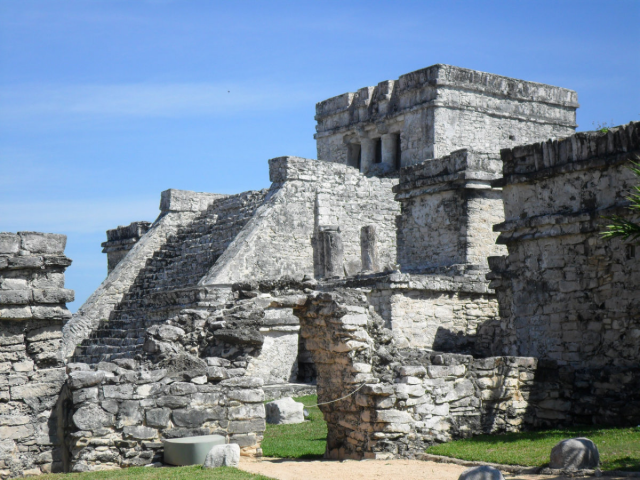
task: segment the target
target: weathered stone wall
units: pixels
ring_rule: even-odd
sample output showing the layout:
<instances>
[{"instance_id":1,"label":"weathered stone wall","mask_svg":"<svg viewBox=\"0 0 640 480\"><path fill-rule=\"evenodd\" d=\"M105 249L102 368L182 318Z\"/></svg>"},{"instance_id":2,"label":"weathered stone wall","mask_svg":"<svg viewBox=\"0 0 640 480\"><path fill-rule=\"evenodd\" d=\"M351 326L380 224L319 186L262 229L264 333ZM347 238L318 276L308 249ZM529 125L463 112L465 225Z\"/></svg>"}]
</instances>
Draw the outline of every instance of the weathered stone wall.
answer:
<instances>
[{"instance_id":1,"label":"weathered stone wall","mask_svg":"<svg viewBox=\"0 0 640 480\"><path fill-rule=\"evenodd\" d=\"M531 410L535 412L535 416L531 421L533 426L555 428L559 425L600 425L635 426L640 423L640 402L637 395L640 390L640 366L612 366L596 367L567 365L551 360L539 360L534 380L534 387L529 398Z\"/></svg>"},{"instance_id":2,"label":"weathered stone wall","mask_svg":"<svg viewBox=\"0 0 640 480\"><path fill-rule=\"evenodd\" d=\"M613 214L637 221L640 217L626 208L626 196L638 180L627 168L629 160L640 157L640 128L637 122L607 131L580 133L568 138L520 147L502 152L504 164L504 190L506 221L494 227L500 234L498 241L508 247L508 256L490 258L492 286L497 292L502 320L502 351L506 353L536 356L547 365L547 378L540 381L540 390L549 409L547 418L558 423L579 422L636 425L640 419L640 402L637 397L640 365L640 266L635 246L630 242L603 239L601 233L609 222L605 217ZM554 386L561 385L559 392L552 394Z\"/></svg>"},{"instance_id":3,"label":"weathered stone wall","mask_svg":"<svg viewBox=\"0 0 640 480\"><path fill-rule=\"evenodd\" d=\"M292 308L307 301L301 290L315 285L282 280L274 282L236 284L227 289L215 288L208 293L204 286L182 291L183 298L193 298L192 303L185 308L184 300L173 305L174 312L179 303L183 308L171 317L147 327L142 336L142 346L136 354L91 364L71 363L65 422L69 470L80 471L148 464L161 459L163 438L211 434L225 435L229 443L239 443L245 456L259 454L264 430L264 384L284 384L296 378L297 368L299 319L292 314ZM123 340L105 337L118 331L118 324L112 331L106 323L101 331L104 336L94 339L113 345Z\"/></svg>"},{"instance_id":4,"label":"weathered stone wall","mask_svg":"<svg viewBox=\"0 0 640 480\"><path fill-rule=\"evenodd\" d=\"M576 367L637 366L640 356L640 264L634 245L628 241L603 239L600 234L608 223L606 216L616 214L630 219L639 217L626 208L626 196L638 180L627 167L630 160L640 155L640 127L637 122L610 130L606 133L594 132L580 133L571 137L503 151L504 173L504 192L506 221L494 227L500 234L498 242L507 245L509 255L492 259L492 288L496 288L505 329L503 351L514 354L529 355Z\"/></svg>"},{"instance_id":5,"label":"weathered stone wall","mask_svg":"<svg viewBox=\"0 0 640 480\"><path fill-rule=\"evenodd\" d=\"M404 348L411 347L439 351L486 355L491 353L494 347L495 323L498 316L498 306L495 295L453 290L445 291L416 289L372 290L368 296L369 301L385 320L393 333L397 346Z\"/></svg>"},{"instance_id":6,"label":"weathered stone wall","mask_svg":"<svg viewBox=\"0 0 640 480\"><path fill-rule=\"evenodd\" d=\"M488 287L484 270L466 270L462 268L443 274L422 275L398 273L353 278L338 282L323 283L325 289L331 285L339 287L359 288L366 295L368 303L385 322L385 327L391 330L397 348L415 348L485 356L494 355L497 335L501 335L497 311L498 307L495 295Z\"/></svg>"},{"instance_id":7,"label":"weathered stone wall","mask_svg":"<svg viewBox=\"0 0 640 480\"><path fill-rule=\"evenodd\" d=\"M399 184L393 188L397 199L402 205L402 214L399 221L398 236L398 256L402 271L422 272L459 264L472 264L487 267L487 256L503 253L504 247L494 245L497 234L492 232L492 225L503 220L501 192L491 188L490 182L501 177L501 162L490 155L461 150L446 157L424 162L401 170Z\"/></svg>"},{"instance_id":8,"label":"weathered stone wall","mask_svg":"<svg viewBox=\"0 0 640 480\"><path fill-rule=\"evenodd\" d=\"M328 425L327 449L325 455L330 458L368 458L413 457L431 444L482 433L519 430L526 421L532 421L536 414L528 410L528 398L535 378L536 358L496 357L477 359L467 355L438 353L426 350L398 348L391 331L384 327L384 322L367 302L366 294L360 289L335 289L330 293L317 293L309 295L307 302L295 310L301 321L301 333L314 359L318 372L318 399L320 403L333 402L320 406ZM353 393L342 400L333 401Z\"/></svg>"},{"instance_id":9,"label":"weathered stone wall","mask_svg":"<svg viewBox=\"0 0 640 480\"><path fill-rule=\"evenodd\" d=\"M103 248L102 252L107 254L108 274L110 273L149 229L152 223L144 221L138 222L133 222L127 226L120 226L115 229L107 230L107 241L100 244Z\"/></svg>"},{"instance_id":10,"label":"weathered stone wall","mask_svg":"<svg viewBox=\"0 0 640 480\"><path fill-rule=\"evenodd\" d=\"M64 271L72 263L64 254L67 236L32 232L0 233L0 478L60 471L62 467L61 438L57 432L58 414L56 404L65 379L64 358L61 350L63 325L71 316L65 304L74 298L73 290L64 289Z\"/></svg>"},{"instance_id":11,"label":"weathered stone wall","mask_svg":"<svg viewBox=\"0 0 640 480\"><path fill-rule=\"evenodd\" d=\"M204 285L240 282L247 279L266 280L288 276L300 279L305 275L323 277L319 228L330 225L339 225L344 251L344 272L349 276L362 270L361 249L361 227L376 224L380 269L396 263L396 217L399 212L399 204L393 200L392 188L398 181L390 178L367 178L355 169L346 166L295 157L282 157L270 160L270 178L273 183L264 204L201 282Z\"/></svg>"},{"instance_id":12,"label":"weathered stone wall","mask_svg":"<svg viewBox=\"0 0 640 480\"><path fill-rule=\"evenodd\" d=\"M162 460L163 439L214 434L224 435L228 443L238 443L243 455L256 455L265 429L264 395L261 378L243 376L220 380L220 366L225 364L225 359L209 358L210 366L179 371L178 365L167 365L167 368L143 369L133 363L120 362L121 367L115 364L103 362L91 367L85 364L70 364L68 409L65 438L69 454L67 469L75 472L100 470L131 466L139 466Z\"/></svg>"},{"instance_id":13,"label":"weathered stone wall","mask_svg":"<svg viewBox=\"0 0 640 480\"><path fill-rule=\"evenodd\" d=\"M576 93L570 90L446 65L436 65L403 75L398 80L381 82L375 87L367 87L326 100L316 105L318 159L357 166L359 156L361 171L375 174L447 155L461 148L497 154L501 148L572 134L576 126L575 111L578 106Z\"/></svg>"}]
</instances>

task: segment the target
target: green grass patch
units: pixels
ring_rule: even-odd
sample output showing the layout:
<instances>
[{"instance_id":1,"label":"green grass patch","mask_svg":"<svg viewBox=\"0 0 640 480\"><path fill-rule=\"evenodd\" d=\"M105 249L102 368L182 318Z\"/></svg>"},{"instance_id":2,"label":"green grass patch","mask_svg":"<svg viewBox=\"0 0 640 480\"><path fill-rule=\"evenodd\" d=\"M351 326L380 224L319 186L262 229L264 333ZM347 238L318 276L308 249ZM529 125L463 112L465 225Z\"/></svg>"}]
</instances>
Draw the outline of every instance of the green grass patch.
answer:
<instances>
[{"instance_id":1,"label":"green grass patch","mask_svg":"<svg viewBox=\"0 0 640 480\"><path fill-rule=\"evenodd\" d=\"M49 474L38 476L38 480L105 480L109 479L128 480L221 480L274 480L269 477L253 474L234 468L226 467L222 467L214 469L205 469L198 465L195 466L160 468L135 467L123 469L94 472L59 474Z\"/></svg>"},{"instance_id":2,"label":"green grass patch","mask_svg":"<svg viewBox=\"0 0 640 480\"><path fill-rule=\"evenodd\" d=\"M471 461L480 461L514 465L533 466L540 466L549 462L551 449L561 440L578 437L587 437L595 443L599 450L602 470L615 470L640 471L640 427L630 428L613 428L584 427L559 430L551 430L495 435L484 435L437 445L427 449L427 453L446 456Z\"/></svg>"},{"instance_id":3,"label":"green grass patch","mask_svg":"<svg viewBox=\"0 0 640 480\"><path fill-rule=\"evenodd\" d=\"M263 455L268 457L314 459L321 458L324 454L326 445L327 427L319 407L307 407L309 414L309 420L301 424L283 425L273 425L267 424L265 435L262 443ZM306 406L317 404L317 395L293 398L299 402L303 402Z\"/></svg>"}]
</instances>

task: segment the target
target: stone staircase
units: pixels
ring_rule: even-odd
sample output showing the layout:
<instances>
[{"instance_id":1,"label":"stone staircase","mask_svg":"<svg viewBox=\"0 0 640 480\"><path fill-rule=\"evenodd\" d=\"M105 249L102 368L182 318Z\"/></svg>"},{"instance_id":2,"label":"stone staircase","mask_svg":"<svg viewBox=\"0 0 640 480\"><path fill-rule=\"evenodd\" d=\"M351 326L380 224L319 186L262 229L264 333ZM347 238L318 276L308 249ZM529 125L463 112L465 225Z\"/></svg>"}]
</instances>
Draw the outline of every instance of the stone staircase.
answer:
<instances>
[{"instance_id":1,"label":"stone staircase","mask_svg":"<svg viewBox=\"0 0 640 480\"><path fill-rule=\"evenodd\" d=\"M141 352L145 329L152 325L166 320L185 307L218 302L220 293L212 292L207 287L198 287L198 283L206 274L254 214L265 198L267 190L245 192L215 200L205 212L176 234L168 238L164 246L150 258L120 303L112 312L109 319L104 319L93 333L77 347L72 362L94 363L121 358L131 358Z\"/></svg>"}]
</instances>

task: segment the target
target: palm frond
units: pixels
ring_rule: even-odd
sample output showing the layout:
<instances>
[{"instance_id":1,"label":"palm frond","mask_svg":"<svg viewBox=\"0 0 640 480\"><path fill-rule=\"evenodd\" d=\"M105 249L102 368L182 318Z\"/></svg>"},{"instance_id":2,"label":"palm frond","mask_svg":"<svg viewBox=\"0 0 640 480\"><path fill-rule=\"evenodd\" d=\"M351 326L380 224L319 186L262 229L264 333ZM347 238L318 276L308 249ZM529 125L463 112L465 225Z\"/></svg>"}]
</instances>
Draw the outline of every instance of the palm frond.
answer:
<instances>
[{"instance_id":1,"label":"palm frond","mask_svg":"<svg viewBox=\"0 0 640 480\"><path fill-rule=\"evenodd\" d=\"M633 241L640 239L640 224L631 221L622 217L617 216L605 217L613 223L606 226L606 230L600 234L606 239L619 238L625 240L629 239ZM626 199L630 202L629 209L634 210L640 210L640 184L633 187L632 192ZM627 167L640 179L640 163L632 161L631 166Z\"/></svg>"}]
</instances>

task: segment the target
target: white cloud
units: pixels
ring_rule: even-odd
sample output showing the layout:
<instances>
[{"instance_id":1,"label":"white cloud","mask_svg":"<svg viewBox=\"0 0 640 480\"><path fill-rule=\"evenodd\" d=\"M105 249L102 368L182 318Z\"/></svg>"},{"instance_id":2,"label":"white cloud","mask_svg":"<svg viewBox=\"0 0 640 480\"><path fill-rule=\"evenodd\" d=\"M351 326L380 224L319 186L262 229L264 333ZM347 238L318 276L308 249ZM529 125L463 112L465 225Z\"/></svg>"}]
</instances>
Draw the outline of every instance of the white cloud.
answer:
<instances>
[{"instance_id":1,"label":"white cloud","mask_svg":"<svg viewBox=\"0 0 640 480\"><path fill-rule=\"evenodd\" d=\"M0 231L35 231L70 234L84 234L100 232L139 220L154 221L158 214L159 198L135 198L131 199L109 200L49 201L14 203L0 202Z\"/></svg>"}]
</instances>

